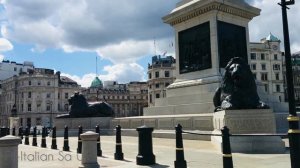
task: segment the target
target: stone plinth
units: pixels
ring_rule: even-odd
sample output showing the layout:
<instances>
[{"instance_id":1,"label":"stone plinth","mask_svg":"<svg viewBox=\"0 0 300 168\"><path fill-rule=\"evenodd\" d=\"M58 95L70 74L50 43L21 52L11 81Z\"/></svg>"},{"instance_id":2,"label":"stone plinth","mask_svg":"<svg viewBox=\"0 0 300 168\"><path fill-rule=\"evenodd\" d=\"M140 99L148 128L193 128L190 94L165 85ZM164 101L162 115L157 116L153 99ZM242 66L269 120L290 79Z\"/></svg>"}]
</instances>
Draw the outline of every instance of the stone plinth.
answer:
<instances>
[{"instance_id":1,"label":"stone plinth","mask_svg":"<svg viewBox=\"0 0 300 168\"><path fill-rule=\"evenodd\" d=\"M18 168L18 145L20 144L21 140L19 137L11 136L9 135L2 138L0 138L0 167L3 168Z\"/></svg>"},{"instance_id":2,"label":"stone plinth","mask_svg":"<svg viewBox=\"0 0 300 168\"><path fill-rule=\"evenodd\" d=\"M14 127L16 131L16 135L18 135L19 121L19 117L9 117L9 123L10 133L12 136L12 131Z\"/></svg>"},{"instance_id":3,"label":"stone plinth","mask_svg":"<svg viewBox=\"0 0 300 168\"><path fill-rule=\"evenodd\" d=\"M82 154L81 165L78 167L81 168L98 168L100 167L97 161L97 139L99 136L99 134L91 131L89 131L85 133L80 135L80 137L82 141Z\"/></svg>"},{"instance_id":4,"label":"stone plinth","mask_svg":"<svg viewBox=\"0 0 300 168\"><path fill-rule=\"evenodd\" d=\"M276 126L274 112L270 109L254 109L248 110L229 110L221 111L214 113L213 118L214 131L213 132L217 134L220 133L220 129L226 125L229 129L231 134L272 134L276 133ZM232 152L253 153L285 153L285 147L284 143L279 136L232 136L230 138ZM221 137L213 136L211 139L213 143L217 145L221 150Z\"/></svg>"},{"instance_id":5,"label":"stone plinth","mask_svg":"<svg viewBox=\"0 0 300 168\"><path fill-rule=\"evenodd\" d=\"M84 128L82 129L95 129L95 126L99 124L100 128L109 128L110 120L111 122L112 117L91 117L89 118L57 118L54 120L54 124L57 128L58 129L63 129L66 124L69 128L70 129L78 129L79 124L80 125Z\"/></svg>"}]
</instances>

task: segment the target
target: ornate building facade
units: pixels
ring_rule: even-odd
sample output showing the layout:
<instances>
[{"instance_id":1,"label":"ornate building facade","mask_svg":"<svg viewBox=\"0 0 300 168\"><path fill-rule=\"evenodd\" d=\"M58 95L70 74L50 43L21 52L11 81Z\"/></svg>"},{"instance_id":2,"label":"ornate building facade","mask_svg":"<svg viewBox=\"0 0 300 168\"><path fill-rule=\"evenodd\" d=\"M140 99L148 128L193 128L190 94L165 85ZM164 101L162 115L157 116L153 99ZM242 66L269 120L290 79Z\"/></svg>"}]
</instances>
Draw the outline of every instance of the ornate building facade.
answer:
<instances>
[{"instance_id":1,"label":"ornate building facade","mask_svg":"<svg viewBox=\"0 0 300 168\"><path fill-rule=\"evenodd\" d=\"M166 97L166 89L170 84L174 82L176 69L175 60L172 56L168 56L163 58L160 56L153 56L152 59L152 63L148 65L148 105L149 107L154 106L155 106L155 100L157 99Z\"/></svg>"},{"instance_id":2,"label":"ornate building facade","mask_svg":"<svg viewBox=\"0 0 300 168\"><path fill-rule=\"evenodd\" d=\"M295 52L297 53L292 54L292 61L293 79L295 99L295 102L297 106L300 106L300 52ZM288 100L287 89L286 77L285 76L286 73L285 60L283 65L284 77L284 85L285 97L286 101Z\"/></svg>"},{"instance_id":3,"label":"ornate building facade","mask_svg":"<svg viewBox=\"0 0 300 168\"><path fill-rule=\"evenodd\" d=\"M68 100L69 96L76 92L80 91L81 87L74 81L64 76L60 76L60 72L54 73L54 70L48 69L36 68L28 73L22 73L18 76L14 76L2 81L0 99L0 125L8 126L8 118L12 115L12 111L18 117L21 119L19 121L21 126L41 125L49 127L53 126L53 120L57 114L68 113L69 107Z\"/></svg>"},{"instance_id":4,"label":"ornate building facade","mask_svg":"<svg viewBox=\"0 0 300 168\"><path fill-rule=\"evenodd\" d=\"M86 97L89 102L98 101L104 101L110 104L114 110L115 114L115 117L120 117L139 116L143 115L143 107L146 107L148 98L147 95L148 94L147 89L147 82L131 82L127 84L119 84L115 81L106 81L102 82L97 76L92 82L90 87L82 91L82 94Z\"/></svg>"},{"instance_id":5,"label":"ornate building facade","mask_svg":"<svg viewBox=\"0 0 300 168\"><path fill-rule=\"evenodd\" d=\"M270 33L267 37L262 39L259 43L250 42L250 60L249 64L251 69L253 73L254 78L264 84L265 91L272 95L280 101L284 101L284 87L283 64L283 60L282 53L280 50L280 40L276 37Z\"/></svg>"}]
</instances>

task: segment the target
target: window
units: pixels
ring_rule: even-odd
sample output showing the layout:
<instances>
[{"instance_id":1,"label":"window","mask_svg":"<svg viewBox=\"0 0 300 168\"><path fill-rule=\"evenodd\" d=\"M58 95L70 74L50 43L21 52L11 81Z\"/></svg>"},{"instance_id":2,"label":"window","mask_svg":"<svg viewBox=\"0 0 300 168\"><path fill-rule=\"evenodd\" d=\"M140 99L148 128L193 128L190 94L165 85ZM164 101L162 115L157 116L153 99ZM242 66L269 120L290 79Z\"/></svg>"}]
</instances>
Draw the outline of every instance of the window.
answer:
<instances>
[{"instance_id":1,"label":"window","mask_svg":"<svg viewBox=\"0 0 300 168\"><path fill-rule=\"evenodd\" d=\"M150 72L148 75L149 80L150 79L152 78L152 74Z\"/></svg>"},{"instance_id":2,"label":"window","mask_svg":"<svg viewBox=\"0 0 300 168\"><path fill-rule=\"evenodd\" d=\"M47 104L46 109L46 111L50 111L51 109L51 104Z\"/></svg>"},{"instance_id":3,"label":"window","mask_svg":"<svg viewBox=\"0 0 300 168\"><path fill-rule=\"evenodd\" d=\"M266 64L261 64L261 68L262 70L266 70Z\"/></svg>"},{"instance_id":4,"label":"window","mask_svg":"<svg viewBox=\"0 0 300 168\"><path fill-rule=\"evenodd\" d=\"M277 54L274 54L274 60L278 60L278 58Z\"/></svg>"},{"instance_id":5,"label":"window","mask_svg":"<svg viewBox=\"0 0 300 168\"><path fill-rule=\"evenodd\" d=\"M22 98L24 98L24 92L22 92L21 95Z\"/></svg>"},{"instance_id":6,"label":"window","mask_svg":"<svg viewBox=\"0 0 300 168\"><path fill-rule=\"evenodd\" d=\"M65 99L68 99L68 93L65 93Z\"/></svg>"},{"instance_id":7,"label":"window","mask_svg":"<svg viewBox=\"0 0 300 168\"><path fill-rule=\"evenodd\" d=\"M256 53L251 53L251 60L256 60Z\"/></svg>"},{"instance_id":8,"label":"window","mask_svg":"<svg viewBox=\"0 0 300 168\"><path fill-rule=\"evenodd\" d=\"M275 76L276 80L279 80L279 73L275 73Z\"/></svg>"},{"instance_id":9,"label":"window","mask_svg":"<svg viewBox=\"0 0 300 168\"><path fill-rule=\"evenodd\" d=\"M28 107L27 111L31 111L31 104L30 103L26 106Z\"/></svg>"},{"instance_id":10,"label":"window","mask_svg":"<svg viewBox=\"0 0 300 168\"><path fill-rule=\"evenodd\" d=\"M50 86L50 81L48 81L47 84L47 86Z\"/></svg>"},{"instance_id":11,"label":"window","mask_svg":"<svg viewBox=\"0 0 300 168\"><path fill-rule=\"evenodd\" d=\"M41 83L42 82L38 81L38 85L41 85Z\"/></svg>"},{"instance_id":12,"label":"window","mask_svg":"<svg viewBox=\"0 0 300 168\"><path fill-rule=\"evenodd\" d=\"M17 67L14 67L14 71L17 71Z\"/></svg>"},{"instance_id":13,"label":"window","mask_svg":"<svg viewBox=\"0 0 300 168\"><path fill-rule=\"evenodd\" d=\"M40 117L36 118L36 125L42 125L42 121Z\"/></svg>"},{"instance_id":14,"label":"window","mask_svg":"<svg viewBox=\"0 0 300 168\"><path fill-rule=\"evenodd\" d=\"M28 98L31 98L32 97L31 92L28 92Z\"/></svg>"},{"instance_id":15,"label":"window","mask_svg":"<svg viewBox=\"0 0 300 168\"><path fill-rule=\"evenodd\" d=\"M261 80L263 81L267 81L268 79L268 74L266 73L261 73Z\"/></svg>"},{"instance_id":16,"label":"window","mask_svg":"<svg viewBox=\"0 0 300 168\"><path fill-rule=\"evenodd\" d=\"M60 99L60 93L58 93L58 99Z\"/></svg>"},{"instance_id":17,"label":"window","mask_svg":"<svg viewBox=\"0 0 300 168\"><path fill-rule=\"evenodd\" d=\"M280 65L278 64L274 64L273 66L273 70L280 70Z\"/></svg>"},{"instance_id":18,"label":"window","mask_svg":"<svg viewBox=\"0 0 300 168\"><path fill-rule=\"evenodd\" d=\"M159 88L159 84L157 82L155 85L156 88Z\"/></svg>"},{"instance_id":19,"label":"window","mask_svg":"<svg viewBox=\"0 0 300 168\"><path fill-rule=\"evenodd\" d=\"M25 105L21 104L21 109L22 113L24 110L24 106Z\"/></svg>"},{"instance_id":20,"label":"window","mask_svg":"<svg viewBox=\"0 0 300 168\"><path fill-rule=\"evenodd\" d=\"M252 70L256 70L256 64L251 64L251 68Z\"/></svg>"},{"instance_id":21,"label":"window","mask_svg":"<svg viewBox=\"0 0 300 168\"><path fill-rule=\"evenodd\" d=\"M150 93L150 97L149 100L151 104L152 102L152 95Z\"/></svg>"},{"instance_id":22,"label":"window","mask_svg":"<svg viewBox=\"0 0 300 168\"><path fill-rule=\"evenodd\" d=\"M261 53L261 60L265 60L265 54L263 53Z\"/></svg>"},{"instance_id":23,"label":"window","mask_svg":"<svg viewBox=\"0 0 300 168\"><path fill-rule=\"evenodd\" d=\"M165 71L165 77L170 77L170 72L169 71Z\"/></svg>"},{"instance_id":24,"label":"window","mask_svg":"<svg viewBox=\"0 0 300 168\"><path fill-rule=\"evenodd\" d=\"M268 91L268 84L264 84L265 90L267 93Z\"/></svg>"},{"instance_id":25,"label":"window","mask_svg":"<svg viewBox=\"0 0 300 168\"><path fill-rule=\"evenodd\" d=\"M160 94L158 94L160 93L156 94L156 98L160 98Z\"/></svg>"},{"instance_id":26,"label":"window","mask_svg":"<svg viewBox=\"0 0 300 168\"><path fill-rule=\"evenodd\" d=\"M281 88L280 90L280 85L276 85L276 92L280 92Z\"/></svg>"},{"instance_id":27,"label":"window","mask_svg":"<svg viewBox=\"0 0 300 168\"><path fill-rule=\"evenodd\" d=\"M253 77L256 81L256 78L257 80L256 73L253 73Z\"/></svg>"},{"instance_id":28,"label":"window","mask_svg":"<svg viewBox=\"0 0 300 168\"><path fill-rule=\"evenodd\" d=\"M152 89L152 85L149 85L149 88Z\"/></svg>"},{"instance_id":29,"label":"window","mask_svg":"<svg viewBox=\"0 0 300 168\"><path fill-rule=\"evenodd\" d=\"M51 98L51 93L47 93L46 98Z\"/></svg>"},{"instance_id":30,"label":"window","mask_svg":"<svg viewBox=\"0 0 300 168\"><path fill-rule=\"evenodd\" d=\"M157 72L159 71L155 72L155 77L158 78L159 78L159 72Z\"/></svg>"},{"instance_id":31,"label":"window","mask_svg":"<svg viewBox=\"0 0 300 168\"><path fill-rule=\"evenodd\" d=\"M31 81L28 81L28 85L31 85Z\"/></svg>"}]
</instances>

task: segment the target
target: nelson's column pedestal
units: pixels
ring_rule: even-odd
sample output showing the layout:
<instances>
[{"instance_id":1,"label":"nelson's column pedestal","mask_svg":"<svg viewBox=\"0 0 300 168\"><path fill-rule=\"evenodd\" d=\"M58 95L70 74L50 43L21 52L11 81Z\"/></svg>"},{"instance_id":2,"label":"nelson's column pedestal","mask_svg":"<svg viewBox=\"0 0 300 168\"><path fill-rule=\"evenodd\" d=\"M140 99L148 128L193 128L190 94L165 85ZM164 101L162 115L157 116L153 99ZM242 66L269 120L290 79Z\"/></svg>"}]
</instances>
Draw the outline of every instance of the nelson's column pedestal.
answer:
<instances>
[{"instance_id":1,"label":"nelson's column pedestal","mask_svg":"<svg viewBox=\"0 0 300 168\"><path fill-rule=\"evenodd\" d=\"M166 98L162 98L157 100L154 107L149 107L144 109L144 116L140 117L122 118L116 119L112 121L112 127L119 124L124 128L135 128L141 125L153 126L156 129L174 129L175 124L180 123L185 130L196 130L206 132L219 132L220 127L231 122L238 123L237 120L246 122L250 125L246 128L239 128L244 124L229 124L228 127L232 126L235 133L240 133L239 129L243 130L242 133L275 133L276 127L272 110L249 110L241 112L237 112L223 111L214 113L213 97L216 90L220 85L224 68L230 59L234 57L243 57L248 63L249 47L249 37L248 24L252 19L260 14L260 9L251 6L242 0L183 0L177 4L176 8L169 14L163 18L164 22L171 25L175 31L176 65L176 81L168 87L166 93ZM253 144L253 140L245 139L234 141L241 142L237 148L233 145L233 151L245 151L245 144ZM261 144L271 142L275 145L279 145L281 149L274 151L267 149L262 151L282 152L283 148L281 138L274 140L259 141ZM218 138L212 137L204 138L202 139L211 140L218 145L221 143ZM263 124L267 119L271 120L268 125ZM261 129L257 126L262 124L265 125Z\"/></svg>"}]
</instances>

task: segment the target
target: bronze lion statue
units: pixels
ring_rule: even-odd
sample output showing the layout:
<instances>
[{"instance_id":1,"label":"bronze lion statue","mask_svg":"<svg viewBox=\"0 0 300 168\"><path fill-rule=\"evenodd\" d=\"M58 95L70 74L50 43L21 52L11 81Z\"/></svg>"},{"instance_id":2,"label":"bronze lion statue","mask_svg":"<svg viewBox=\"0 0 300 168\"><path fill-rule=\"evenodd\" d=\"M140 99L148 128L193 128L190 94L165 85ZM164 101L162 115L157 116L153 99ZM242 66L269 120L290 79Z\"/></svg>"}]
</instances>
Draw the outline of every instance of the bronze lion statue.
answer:
<instances>
[{"instance_id":1,"label":"bronze lion statue","mask_svg":"<svg viewBox=\"0 0 300 168\"><path fill-rule=\"evenodd\" d=\"M266 109L270 107L262 102L259 97L257 93L257 89L256 85L255 80L248 64L243 59L239 57L235 57L230 60L225 68L225 73L222 80L221 86L217 89L213 99L214 104L215 108L215 111L234 109Z\"/></svg>"},{"instance_id":2,"label":"bronze lion statue","mask_svg":"<svg viewBox=\"0 0 300 168\"><path fill-rule=\"evenodd\" d=\"M67 114L58 115L56 118L73 118L92 117L114 117L114 112L112 108L108 103L104 102L91 104L87 103L86 99L82 94L76 93L73 95L68 99L69 105L71 105L70 112Z\"/></svg>"}]
</instances>

